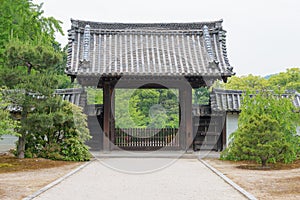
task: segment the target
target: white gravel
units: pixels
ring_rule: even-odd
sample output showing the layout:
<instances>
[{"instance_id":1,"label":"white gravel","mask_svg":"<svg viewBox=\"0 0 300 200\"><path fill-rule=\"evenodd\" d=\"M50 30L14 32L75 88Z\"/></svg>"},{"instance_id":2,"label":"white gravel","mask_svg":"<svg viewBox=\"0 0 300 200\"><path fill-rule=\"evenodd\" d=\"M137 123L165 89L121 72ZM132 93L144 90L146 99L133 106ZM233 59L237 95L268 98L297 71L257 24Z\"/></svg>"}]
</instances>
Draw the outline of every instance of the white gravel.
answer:
<instances>
[{"instance_id":1,"label":"white gravel","mask_svg":"<svg viewBox=\"0 0 300 200\"><path fill-rule=\"evenodd\" d=\"M88 165L77 173L71 176L49 190L34 199L39 200L51 200L56 199L63 200L67 199L74 200L80 199L89 200L97 199L98 200L113 200L117 199L134 200L190 200L198 199L205 200L205 199L214 200L223 199L221 200L247 199L206 167L202 163L196 159L180 159L163 169L157 170L151 173L137 174L130 174L117 171L103 165L110 162L114 163L118 162L123 163L145 163L162 162L162 159L167 160L163 158L106 158L95 161Z\"/></svg>"}]
</instances>

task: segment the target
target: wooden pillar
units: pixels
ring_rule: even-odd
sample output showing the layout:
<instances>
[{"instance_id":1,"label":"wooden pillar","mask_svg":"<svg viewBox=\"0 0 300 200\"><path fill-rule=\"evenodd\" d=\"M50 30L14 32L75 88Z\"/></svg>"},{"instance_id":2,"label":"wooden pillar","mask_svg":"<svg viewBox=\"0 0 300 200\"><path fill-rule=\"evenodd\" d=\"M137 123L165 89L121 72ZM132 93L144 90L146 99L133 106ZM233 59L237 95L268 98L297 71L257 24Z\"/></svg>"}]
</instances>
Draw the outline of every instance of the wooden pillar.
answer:
<instances>
[{"instance_id":1,"label":"wooden pillar","mask_svg":"<svg viewBox=\"0 0 300 200\"><path fill-rule=\"evenodd\" d=\"M110 128L111 126L110 131L110 140L114 145L115 143L115 96L114 87L112 87L110 88L111 102L111 113L110 120L111 118ZM112 151L112 148L111 149Z\"/></svg>"},{"instance_id":2,"label":"wooden pillar","mask_svg":"<svg viewBox=\"0 0 300 200\"><path fill-rule=\"evenodd\" d=\"M185 103L184 98L185 98L184 94L184 90L183 88L179 88L179 97L180 107L179 112L180 110L179 120L180 124L179 129L179 135L180 149L182 150L186 150L185 145L186 147L185 142L186 144L185 139L186 141L185 134L186 125L185 118Z\"/></svg>"},{"instance_id":3,"label":"wooden pillar","mask_svg":"<svg viewBox=\"0 0 300 200\"><path fill-rule=\"evenodd\" d=\"M186 111L186 149L188 150L192 150L193 136L193 127L192 104L192 89L190 85L188 85L185 91L186 95L185 93Z\"/></svg>"},{"instance_id":4,"label":"wooden pillar","mask_svg":"<svg viewBox=\"0 0 300 200\"><path fill-rule=\"evenodd\" d=\"M193 134L192 114L192 89L190 85L188 84L184 84L179 90L180 104L181 110L180 108L181 114L180 112L181 117L180 132L181 138L180 136L181 142L181 148L188 151L192 150Z\"/></svg>"},{"instance_id":5,"label":"wooden pillar","mask_svg":"<svg viewBox=\"0 0 300 200\"><path fill-rule=\"evenodd\" d=\"M223 127L222 132L222 149L220 150L224 150L226 148L227 144L227 130L226 132L227 127L226 123L227 123L226 115L225 113L225 118Z\"/></svg>"},{"instance_id":6,"label":"wooden pillar","mask_svg":"<svg viewBox=\"0 0 300 200\"><path fill-rule=\"evenodd\" d=\"M109 83L110 82L105 82L103 86L103 104L104 110L103 129L103 151L107 152L110 151L110 147L111 123L111 87Z\"/></svg>"}]
</instances>

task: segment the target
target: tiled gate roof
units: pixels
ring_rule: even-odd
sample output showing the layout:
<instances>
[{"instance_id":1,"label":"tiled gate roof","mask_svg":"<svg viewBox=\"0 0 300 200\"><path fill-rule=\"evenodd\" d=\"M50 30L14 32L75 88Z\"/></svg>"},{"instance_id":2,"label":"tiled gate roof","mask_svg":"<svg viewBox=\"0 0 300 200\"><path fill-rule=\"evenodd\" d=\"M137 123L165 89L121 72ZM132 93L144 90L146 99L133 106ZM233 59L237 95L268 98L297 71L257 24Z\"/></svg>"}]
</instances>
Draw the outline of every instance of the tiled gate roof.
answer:
<instances>
[{"instance_id":1,"label":"tiled gate roof","mask_svg":"<svg viewBox=\"0 0 300 200\"><path fill-rule=\"evenodd\" d=\"M239 90L231 90L213 89L213 91L210 96L211 96L211 101L212 109L215 111L221 111L236 112L240 112L241 103L242 99L242 96L244 92ZM293 103L296 107L300 109L300 94L296 92L295 93L283 94L280 96L283 98L287 98L294 97L293 99Z\"/></svg>"},{"instance_id":2,"label":"tiled gate roof","mask_svg":"<svg viewBox=\"0 0 300 200\"><path fill-rule=\"evenodd\" d=\"M222 76L227 77L234 74L227 58L225 32L222 28L222 21L195 23L162 23L146 24L106 23L72 20L72 26L69 32L69 39L68 60L66 72L70 75L98 76L119 76L123 75L160 76Z\"/></svg>"},{"instance_id":3,"label":"tiled gate roof","mask_svg":"<svg viewBox=\"0 0 300 200\"><path fill-rule=\"evenodd\" d=\"M83 106L80 101L83 94L84 96L85 92L83 88L70 88L68 89L57 89L55 90L55 94L61 96L63 100L69 101L69 102L74 104L78 106Z\"/></svg>"},{"instance_id":4,"label":"tiled gate roof","mask_svg":"<svg viewBox=\"0 0 300 200\"><path fill-rule=\"evenodd\" d=\"M69 88L65 89L57 89L54 91L54 95L57 95L61 97L62 99L78 106L84 107L85 106L85 102L81 102L86 100L86 93L84 89L82 88ZM13 104L8 105L7 108L10 112L20 112L22 111L22 107L18 105L11 103ZM7 90L3 91L4 93L9 94L25 94L26 91L22 89L23 90ZM45 97L42 95L40 95L36 93L29 93L29 95L38 99L42 99Z\"/></svg>"}]
</instances>

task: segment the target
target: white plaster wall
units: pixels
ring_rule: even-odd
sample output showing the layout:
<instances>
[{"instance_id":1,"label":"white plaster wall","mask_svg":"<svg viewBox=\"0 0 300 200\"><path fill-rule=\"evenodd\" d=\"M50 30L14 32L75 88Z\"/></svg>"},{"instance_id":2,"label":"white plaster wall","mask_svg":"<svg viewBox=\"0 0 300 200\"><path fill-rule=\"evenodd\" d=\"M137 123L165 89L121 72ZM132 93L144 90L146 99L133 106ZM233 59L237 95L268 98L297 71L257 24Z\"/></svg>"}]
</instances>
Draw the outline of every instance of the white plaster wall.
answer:
<instances>
[{"instance_id":1,"label":"white plaster wall","mask_svg":"<svg viewBox=\"0 0 300 200\"><path fill-rule=\"evenodd\" d=\"M232 133L237 130L238 126L238 116L240 116L236 113L227 113L226 118L226 147L227 147L230 141L230 139L229 138Z\"/></svg>"},{"instance_id":2,"label":"white plaster wall","mask_svg":"<svg viewBox=\"0 0 300 200\"><path fill-rule=\"evenodd\" d=\"M6 152L11 149L16 147L15 142L19 139L15 136L9 135L3 135L0 140L0 153L5 152Z\"/></svg>"}]
</instances>

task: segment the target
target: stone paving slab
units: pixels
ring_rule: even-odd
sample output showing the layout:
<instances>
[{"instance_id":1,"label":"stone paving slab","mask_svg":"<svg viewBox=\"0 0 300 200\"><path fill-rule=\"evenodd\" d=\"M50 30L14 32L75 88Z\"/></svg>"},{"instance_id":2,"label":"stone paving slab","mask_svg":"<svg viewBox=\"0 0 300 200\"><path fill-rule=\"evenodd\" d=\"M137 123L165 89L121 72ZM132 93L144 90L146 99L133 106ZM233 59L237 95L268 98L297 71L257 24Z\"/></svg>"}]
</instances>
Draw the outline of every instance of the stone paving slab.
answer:
<instances>
[{"instance_id":1,"label":"stone paving slab","mask_svg":"<svg viewBox=\"0 0 300 200\"><path fill-rule=\"evenodd\" d=\"M181 159L175 160L163 158L105 158L94 161L78 172L74 174L52 188L43 193L34 199L39 200L51 200L55 199L70 200L92 199L111 200L118 199L141 200L187 200L202 199L206 200L246 199L243 195L229 185L205 166L198 159ZM154 163L170 163L160 169L158 168L151 173L126 173L126 168L123 163L127 163L127 168L134 169L134 166L150 166Z\"/></svg>"}]
</instances>

